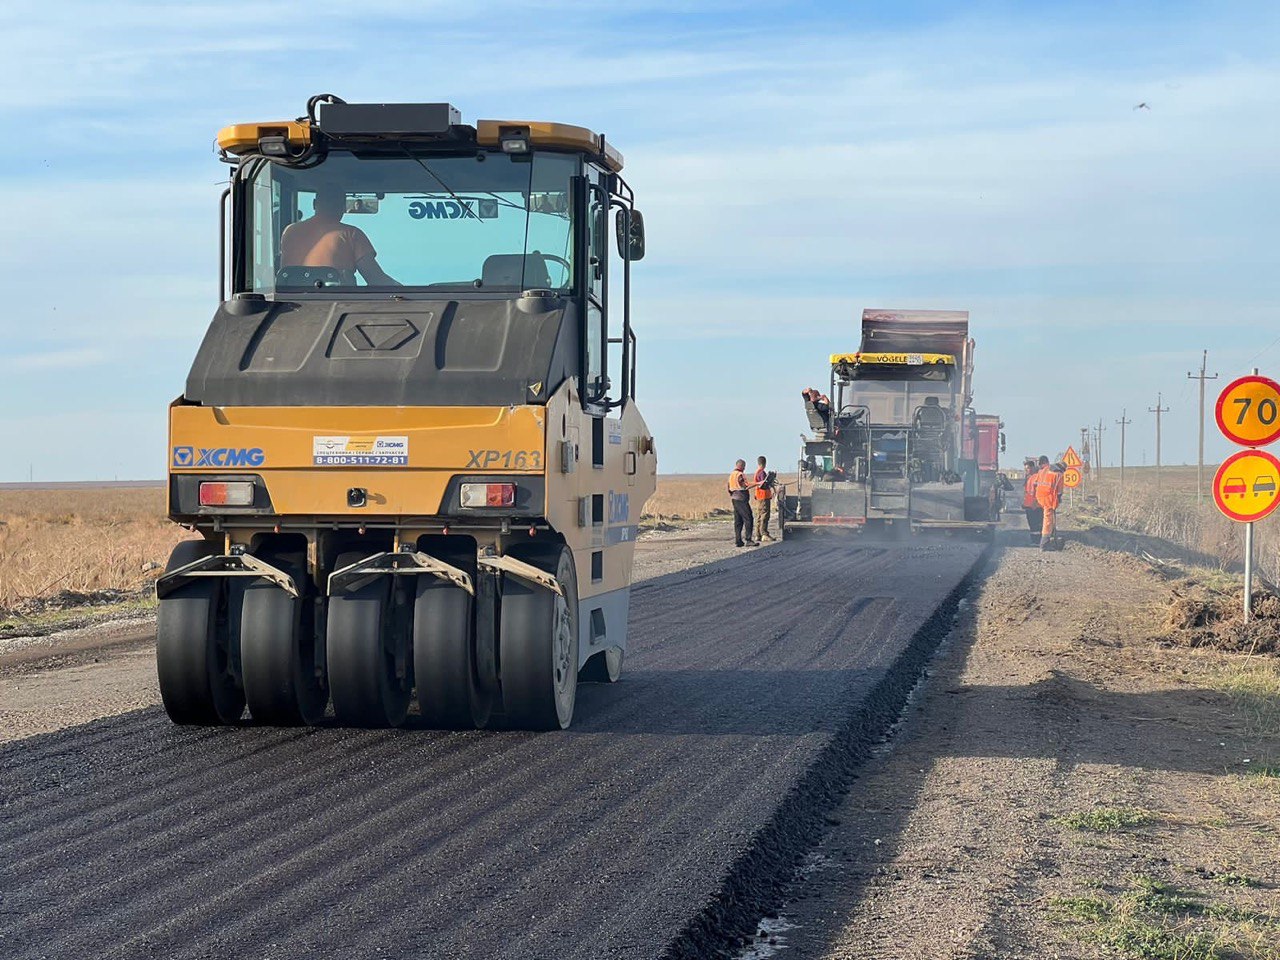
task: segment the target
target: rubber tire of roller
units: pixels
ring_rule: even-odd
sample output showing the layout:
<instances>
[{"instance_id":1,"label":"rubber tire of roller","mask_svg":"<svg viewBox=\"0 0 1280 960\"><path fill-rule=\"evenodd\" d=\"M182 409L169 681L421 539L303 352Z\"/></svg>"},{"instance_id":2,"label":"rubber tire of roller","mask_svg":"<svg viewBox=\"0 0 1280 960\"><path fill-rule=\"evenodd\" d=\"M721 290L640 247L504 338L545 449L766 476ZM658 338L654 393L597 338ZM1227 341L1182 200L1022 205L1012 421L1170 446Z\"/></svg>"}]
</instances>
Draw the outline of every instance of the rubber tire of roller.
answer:
<instances>
[{"instance_id":1,"label":"rubber tire of roller","mask_svg":"<svg viewBox=\"0 0 1280 960\"><path fill-rule=\"evenodd\" d=\"M388 621L386 614L391 577L381 576L356 590L330 596L326 640L330 691L337 720L344 725L369 728L397 727L405 722L411 693L400 685L394 674L394 663L385 651L382 632ZM335 569L363 559L362 555L345 555L339 558Z\"/></svg>"},{"instance_id":2,"label":"rubber tire of roller","mask_svg":"<svg viewBox=\"0 0 1280 960\"><path fill-rule=\"evenodd\" d=\"M565 589L564 614L568 619L566 668L557 683L555 632L558 622L555 593L543 586L531 584L511 574L503 574L499 638L501 683L506 726L514 729L551 730L567 728L571 724L577 686L578 628L578 609L576 577L571 553L563 548L551 559L519 556L555 575Z\"/></svg>"},{"instance_id":3,"label":"rubber tire of roller","mask_svg":"<svg viewBox=\"0 0 1280 960\"><path fill-rule=\"evenodd\" d=\"M418 578L414 610L413 655L417 700L424 724L429 727L443 729L466 729L483 728L488 724L493 708L493 697L479 686L475 666L473 597L460 587L431 575L423 575Z\"/></svg>"},{"instance_id":4,"label":"rubber tire of roller","mask_svg":"<svg viewBox=\"0 0 1280 960\"><path fill-rule=\"evenodd\" d=\"M610 647L590 657L579 672L579 682L617 683L620 678L623 666L625 650L615 647Z\"/></svg>"},{"instance_id":5,"label":"rubber tire of roller","mask_svg":"<svg viewBox=\"0 0 1280 960\"><path fill-rule=\"evenodd\" d=\"M157 672L162 701L166 712L174 723L186 725L217 725L236 723L246 707L244 693L229 670L229 639L218 630L218 609L224 585L212 577L186 586L158 602L157 614Z\"/></svg>"},{"instance_id":6,"label":"rubber tire of roller","mask_svg":"<svg viewBox=\"0 0 1280 960\"><path fill-rule=\"evenodd\" d=\"M328 697L315 672L311 656L303 656L302 643L314 650L314 637L303 629L302 605L311 602L305 598L294 598L275 584L254 581L245 588L241 618L241 663L245 692L250 714L256 722L268 725L293 726L314 724L323 718Z\"/></svg>"}]
</instances>

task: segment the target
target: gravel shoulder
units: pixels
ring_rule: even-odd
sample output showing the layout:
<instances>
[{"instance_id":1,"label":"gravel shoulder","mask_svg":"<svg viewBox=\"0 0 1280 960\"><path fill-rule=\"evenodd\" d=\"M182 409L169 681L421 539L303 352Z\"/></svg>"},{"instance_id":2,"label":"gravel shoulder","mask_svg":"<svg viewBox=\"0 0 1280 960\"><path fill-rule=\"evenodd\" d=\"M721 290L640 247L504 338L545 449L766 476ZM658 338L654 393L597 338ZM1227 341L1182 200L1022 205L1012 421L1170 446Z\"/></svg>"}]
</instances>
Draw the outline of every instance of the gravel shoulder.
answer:
<instances>
[{"instance_id":1,"label":"gravel shoulder","mask_svg":"<svg viewBox=\"0 0 1280 960\"><path fill-rule=\"evenodd\" d=\"M160 703L154 664L154 614L118 618L116 613L100 619L89 610L74 628L0 639L0 743L56 730ZM643 533L636 545L634 576L637 583L743 553L733 545L730 525L721 521L662 525Z\"/></svg>"},{"instance_id":2,"label":"gravel shoulder","mask_svg":"<svg viewBox=\"0 0 1280 960\"><path fill-rule=\"evenodd\" d=\"M741 957L835 958L1146 957L1152 958L1280 957L1280 672L1274 659L1176 647L1164 628L1171 601L1189 582L1128 555L1069 541L1062 552L1042 553L1003 530L999 547L890 745L868 766L831 821L831 831L788 890L787 901Z\"/></svg>"}]
</instances>

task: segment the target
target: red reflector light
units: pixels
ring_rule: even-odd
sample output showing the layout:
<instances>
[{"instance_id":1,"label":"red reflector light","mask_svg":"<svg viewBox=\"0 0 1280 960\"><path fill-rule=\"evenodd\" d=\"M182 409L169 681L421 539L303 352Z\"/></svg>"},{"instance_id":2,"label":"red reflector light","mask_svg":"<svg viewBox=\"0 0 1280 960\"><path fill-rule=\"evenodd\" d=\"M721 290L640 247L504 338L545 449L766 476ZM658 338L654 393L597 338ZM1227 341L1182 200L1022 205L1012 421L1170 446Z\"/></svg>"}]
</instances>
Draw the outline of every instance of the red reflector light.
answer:
<instances>
[{"instance_id":1,"label":"red reflector light","mask_svg":"<svg viewBox=\"0 0 1280 960\"><path fill-rule=\"evenodd\" d=\"M512 506L515 502L515 486L511 484L486 484L486 505L495 507Z\"/></svg>"},{"instance_id":2,"label":"red reflector light","mask_svg":"<svg viewBox=\"0 0 1280 960\"><path fill-rule=\"evenodd\" d=\"M510 507L515 505L515 484L509 483L463 483L460 489L460 502L463 507Z\"/></svg>"},{"instance_id":3,"label":"red reflector light","mask_svg":"<svg viewBox=\"0 0 1280 960\"><path fill-rule=\"evenodd\" d=\"M198 500L201 506L251 506L253 502L253 482L247 481L212 482L206 481L199 484Z\"/></svg>"}]
</instances>

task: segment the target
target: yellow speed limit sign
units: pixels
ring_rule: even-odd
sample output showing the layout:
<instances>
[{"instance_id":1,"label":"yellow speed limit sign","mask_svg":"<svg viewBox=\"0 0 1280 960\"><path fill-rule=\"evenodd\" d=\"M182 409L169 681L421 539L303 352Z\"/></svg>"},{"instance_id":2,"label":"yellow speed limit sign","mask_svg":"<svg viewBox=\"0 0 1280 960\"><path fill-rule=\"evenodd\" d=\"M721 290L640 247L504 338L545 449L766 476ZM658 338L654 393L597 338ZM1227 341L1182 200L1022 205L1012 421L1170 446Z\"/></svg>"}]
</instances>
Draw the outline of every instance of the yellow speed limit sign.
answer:
<instances>
[{"instance_id":1,"label":"yellow speed limit sign","mask_svg":"<svg viewBox=\"0 0 1280 960\"><path fill-rule=\"evenodd\" d=\"M1228 384L1218 398L1215 410L1217 423L1224 436L1241 446L1254 447L1266 446L1280 438L1280 384L1270 378L1254 374L1241 377Z\"/></svg>"},{"instance_id":2,"label":"yellow speed limit sign","mask_svg":"<svg viewBox=\"0 0 1280 960\"><path fill-rule=\"evenodd\" d=\"M1221 466L1214 477L1213 490L1216 505L1230 519L1246 523L1261 519L1271 513L1280 503L1280 460L1266 451L1247 450L1231 455Z\"/></svg>"},{"instance_id":3,"label":"yellow speed limit sign","mask_svg":"<svg viewBox=\"0 0 1280 960\"><path fill-rule=\"evenodd\" d=\"M1078 467L1070 466L1064 471L1063 478L1064 486L1068 488L1075 488L1079 487L1082 481L1082 473Z\"/></svg>"}]
</instances>

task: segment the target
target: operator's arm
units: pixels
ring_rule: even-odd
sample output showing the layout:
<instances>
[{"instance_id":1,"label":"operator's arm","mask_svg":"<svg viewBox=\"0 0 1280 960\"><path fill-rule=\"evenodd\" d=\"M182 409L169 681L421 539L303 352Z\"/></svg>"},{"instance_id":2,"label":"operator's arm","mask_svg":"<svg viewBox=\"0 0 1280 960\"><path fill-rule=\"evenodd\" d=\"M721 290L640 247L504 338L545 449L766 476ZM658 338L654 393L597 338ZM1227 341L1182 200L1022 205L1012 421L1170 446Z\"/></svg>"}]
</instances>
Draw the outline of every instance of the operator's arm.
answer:
<instances>
[{"instance_id":1,"label":"operator's arm","mask_svg":"<svg viewBox=\"0 0 1280 960\"><path fill-rule=\"evenodd\" d=\"M375 255L369 254L357 261L357 269L369 286L398 286L403 285L385 273L377 262Z\"/></svg>"},{"instance_id":2,"label":"operator's arm","mask_svg":"<svg viewBox=\"0 0 1280 960\"><path fill-rule=\"evenodd\" d=\"M357 269L367 284L371 286L401 286L399 282L390 277L377 262L375 249L362 230L352 227L351 232L351 241L354 247L354 261Z\"/></svg>"}]
</instances>

